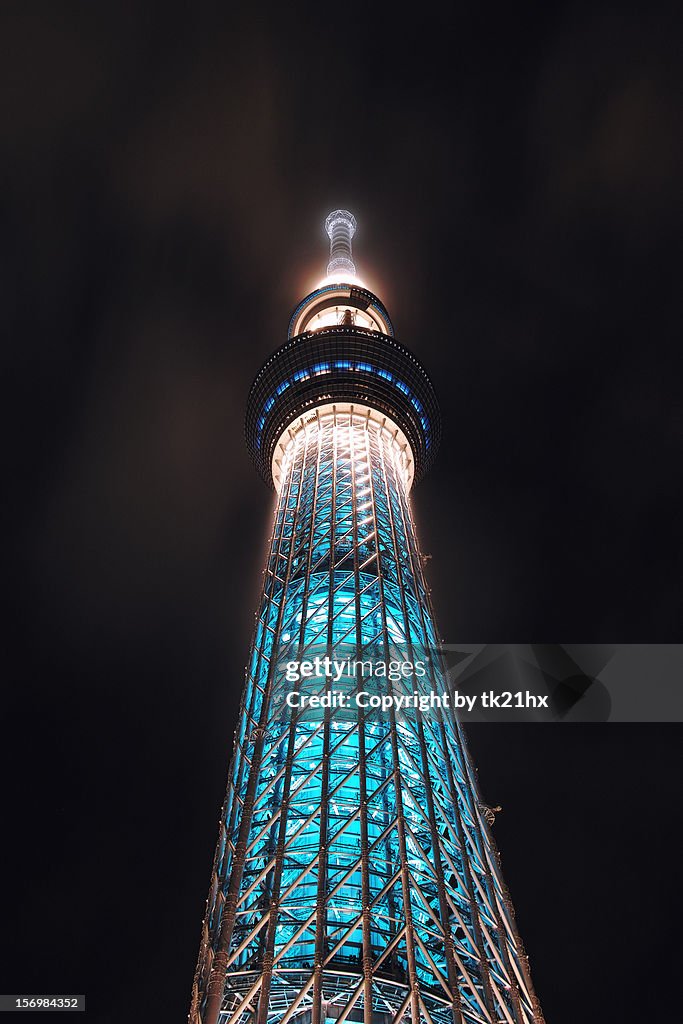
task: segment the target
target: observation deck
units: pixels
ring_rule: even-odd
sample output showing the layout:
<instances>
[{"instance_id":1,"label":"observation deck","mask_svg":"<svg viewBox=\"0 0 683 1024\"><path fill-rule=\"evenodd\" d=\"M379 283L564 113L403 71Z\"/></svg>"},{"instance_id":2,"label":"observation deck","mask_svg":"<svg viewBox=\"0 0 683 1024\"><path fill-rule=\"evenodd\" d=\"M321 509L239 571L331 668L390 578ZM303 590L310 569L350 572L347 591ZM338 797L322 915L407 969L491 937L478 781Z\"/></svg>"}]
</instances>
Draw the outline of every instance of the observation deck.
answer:
<instances>
[{"instance_id":1,"label":"observation deck","mask_svg":"<svg viewBox=\"0 0 683 1024\"><path fill-rule=\"evenodd\" d=\"M411 449L415 482L430 468L437 451L441 432L439 408L432 383L422 365L408 349L396 341L390 317L380 299L358 282L351 256L351 240L356 222L346 210L331 213L327 221L332 247L327 279L296 306L289 323L288 340L268 358L253 382L248 399L245 426L246 441L255 464L266 483L273 483L273 457L286 430L299 418L323 406L352 405L384 415L401 430Z\"/></svg>"}]
</instances>

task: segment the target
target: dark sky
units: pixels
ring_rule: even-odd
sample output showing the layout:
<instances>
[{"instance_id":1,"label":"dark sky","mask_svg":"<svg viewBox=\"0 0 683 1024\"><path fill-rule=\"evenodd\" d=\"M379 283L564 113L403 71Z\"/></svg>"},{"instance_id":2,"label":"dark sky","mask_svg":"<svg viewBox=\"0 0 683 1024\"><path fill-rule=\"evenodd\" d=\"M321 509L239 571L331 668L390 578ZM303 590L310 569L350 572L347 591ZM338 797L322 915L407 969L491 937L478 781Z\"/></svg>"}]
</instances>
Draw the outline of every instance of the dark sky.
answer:
<instances>
[{"instance_id":1,"label":"dark sky","mask_svg":"<svg viewBox=\"0 0 683 1024\"><path fill-rule=\"evenodd\" d=\"M0 20L0 227L4 379L7 595L3 715L5 726L2 992L86 992L90 1019L102 1024L184 1022L272 500L251 466L241 435L246 392L262 361L284 338L290 309L322 273L326 256L322 219L336 205L350 208L359 220L355 251L359 269L388 305L400 337L432 372L444 411L444 441L438 464L414 495L441 634L448 641L677 642L681 637L681 356L678 260L682 209L675 99L681 88L676 4L414 5L410 8L319 4L237 8L231 4L5 2ZM681 733L679 726L486 726L471 729L471 742L486 799L505 808L494 829L548 1024L674 1019L671 977L680 965L675 846Z\"/></svg>"}]
</instances>

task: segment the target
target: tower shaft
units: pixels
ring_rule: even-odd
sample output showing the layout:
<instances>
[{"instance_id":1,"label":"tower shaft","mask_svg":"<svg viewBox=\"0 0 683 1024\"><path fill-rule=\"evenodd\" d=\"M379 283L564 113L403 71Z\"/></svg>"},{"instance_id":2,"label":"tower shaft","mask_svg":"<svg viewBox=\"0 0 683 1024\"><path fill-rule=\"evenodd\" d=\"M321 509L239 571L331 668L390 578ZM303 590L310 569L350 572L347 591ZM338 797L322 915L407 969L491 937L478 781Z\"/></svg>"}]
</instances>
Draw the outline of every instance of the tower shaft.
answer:
<instances>
[{"instance_id":1,"label":"tower shaft","mask_svg":"<svg viewBox=\"0 0 683 1024\"><path fill-rule=\"evenodd\" d=\"M377 1024L423 1019L432 1024L528 1024L540 1020L465 747L455 717L448 707L423 713L365 707L375 695L426 697L447 691L436 652L436 637L410 506L411 455L404 434L387 416L358 403L335 403L302 415L291 425L281 446L278 500L213 873L193 997L192 1024L349 1021ZM369 678L357 664L387 667L388 675ZM333 706L300 706L305 698L326 698ZM404 675L406 663L424 666L424 674ZM304 673L318 659L318 672Z\"/></svg>"}]
</instances>

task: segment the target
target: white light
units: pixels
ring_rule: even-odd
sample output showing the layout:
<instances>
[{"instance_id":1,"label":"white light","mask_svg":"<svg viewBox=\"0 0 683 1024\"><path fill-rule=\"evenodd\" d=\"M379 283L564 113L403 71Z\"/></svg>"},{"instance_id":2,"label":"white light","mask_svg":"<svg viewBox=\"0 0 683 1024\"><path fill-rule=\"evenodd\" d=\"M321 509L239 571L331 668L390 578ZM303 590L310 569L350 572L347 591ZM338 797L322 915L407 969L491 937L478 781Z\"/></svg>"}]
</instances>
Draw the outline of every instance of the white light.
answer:
<instances>
[{"instance_id":1,"label":"white light","mask_svg":"<svg viewBox=\"0 0 683 1024\"><path fill-rule=\"evenodd\" d=\"M351 313L351 321L353 326L358 326L368 330L381 330L380 326L367 312L342 302L338 306L331 308L326 308L312 316L310 320L304 320L303 325L306 331L315 331L323 328L342 324L344 315L347 311Z\"/></svg>"},{"instance_id":2,"label":"white light","mask_svg":"<svg viewBox=\"0 0 683 1024\"><path fill-rule=\"evenodd\" d=\"M327 267L328 275L336 281L343 280L349 275L355 276L355 268L352 256L352 239L356 229L356 222L354 217L349 211L338 209L329 214L325 223L325 229L330 239L330 259ZM337 275L342 274L342 279Z\"/></svg>"},{"instance_id":3,"label":"white light","mask_svg":"<svg viewBox=\"0 0 683 1024\"><path fill-rule=\"evenodd\" d=\"M331 284L349 284L363 288L367 287L364 281L356 275L340 271L335 273L329 274L316 285L316 290Z\"/></svg>"}]
</instances>

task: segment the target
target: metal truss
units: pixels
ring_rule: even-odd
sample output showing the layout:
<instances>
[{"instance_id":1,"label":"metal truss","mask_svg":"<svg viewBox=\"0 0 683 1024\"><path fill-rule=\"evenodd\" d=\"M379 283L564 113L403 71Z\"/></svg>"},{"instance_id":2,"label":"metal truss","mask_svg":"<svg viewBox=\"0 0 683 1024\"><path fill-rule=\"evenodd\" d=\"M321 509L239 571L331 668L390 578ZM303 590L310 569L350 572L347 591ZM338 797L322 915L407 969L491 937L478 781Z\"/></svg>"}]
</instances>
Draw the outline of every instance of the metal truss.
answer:
<instances>
[{"instance_id":1,"label":"metal truss","mask_svg":"<svg viewBox=\"0 0 683 1024\"><path fill-rule=\"evenodd\" d=\"M317 711L289 709L283 695L297 687L286 680L285 664L323 654L339 659L390 658L399 650L413 659L436 648L436 634L409 502L409 456L394 424L368 409L322 407L292 427L282 463L274 526L223 810L190 1012L190 1024L322 1024L326 1021L395 1024L402 1020L437 1024L543 1024L533 985L460 726L450 710L404 715L332 707ZM408 684L423 693L445 689L439 661L432 659L425 677ZM335 682L329 677L307 681L322 693L342 687L351 694L360 683L349 675ZM384 680L386 691L402 687L405 681Z\"/></svg>"}]
</instances>

